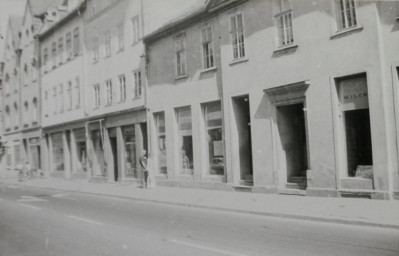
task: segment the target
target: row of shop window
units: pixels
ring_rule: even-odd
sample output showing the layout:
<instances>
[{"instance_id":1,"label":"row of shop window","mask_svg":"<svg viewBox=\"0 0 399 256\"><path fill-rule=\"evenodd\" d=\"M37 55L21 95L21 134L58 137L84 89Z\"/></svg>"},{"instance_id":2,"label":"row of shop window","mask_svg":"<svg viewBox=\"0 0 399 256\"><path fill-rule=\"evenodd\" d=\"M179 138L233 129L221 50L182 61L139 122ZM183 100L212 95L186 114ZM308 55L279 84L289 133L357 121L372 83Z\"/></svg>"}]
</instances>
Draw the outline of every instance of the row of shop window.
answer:
<instances>
[{"instance_id":1,"label":"row of shop window","mask_svg":"<svg viewBox=\"0 0 399 256\"><path fill-rule=\"evenodd\" d=\"M224 175L224 151L222 135L222 117L221 104L220 100L215 102L202 104L202 108L204 116L204 121L206 132L206 142L208 154L209 174L214 175ZM185 107L177 108L175 109L178 131L178 146L179 166L180 174L193 174L194 164L193 142L192 123L192 114L191 107L187 106ZM166 139L165 116L164 112L154 113L154 117L157 134L158 151L156 155L160 172L166 174L167 172L167 156Z\"/></svg>"}]
</instances>

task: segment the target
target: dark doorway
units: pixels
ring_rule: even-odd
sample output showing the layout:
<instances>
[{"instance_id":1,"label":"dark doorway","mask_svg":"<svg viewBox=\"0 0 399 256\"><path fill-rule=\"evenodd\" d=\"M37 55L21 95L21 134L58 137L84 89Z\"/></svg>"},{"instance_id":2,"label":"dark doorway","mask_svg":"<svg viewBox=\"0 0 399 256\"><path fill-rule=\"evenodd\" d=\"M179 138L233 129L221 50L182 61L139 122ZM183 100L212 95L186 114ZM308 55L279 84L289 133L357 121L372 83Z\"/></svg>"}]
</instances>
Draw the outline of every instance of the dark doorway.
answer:
<instances>
[{"instance_id":1,"label":"dark doorway","mask_svg":"<svg viewBox=\"0 0 399 256\"><path fill-rule=\"evenodd\" d=\"M240 177L243 182L247 185L253 185L253 175L252 154L251 131L250 104L249 106L249 95L244 96L236 97L232 100L238 134L239 157L240 167Z\"/></svg>"},{"instance_id":2,"label":"dark doorway","mask_svg":"<svg viewBox=\"0 0 399 256\"><path fill-rule=\"evenodd\" d=\"M287 183L294 183L306 185L306 172L308 168L307 142L306 137L305 116L303 110L304 106L302 102L298 104L295 104L277 107L277 116L278 126L282 147L285 154L287 177Z\"/></svg>"},{"instance_id":3,"label":"dark doorway","mask_svg":"<svg viewBox=\"0 0 399 256\"><path fill-rule=\"evenodd\" d=\"M345 119L346 145L347 151L347 162L348 176L352 177L355 176L358 165L373 165L372 156L372 151L371 134L370 125L369 108L363 109L344 111Z\"/></svg>"},{"instance_id":4,"label":"dark doorway","mask_svg":"<svg viewBox=\"0 0 399 256\"><path fill-rule=\"evenodd\" d=\"M110 139L110 143L113 156L114 162L114 180L117 181L118 181L119 176L118 173L118 161L117 144L117 138L115 137L111 137Z\"/></svg>"}]
</instances>

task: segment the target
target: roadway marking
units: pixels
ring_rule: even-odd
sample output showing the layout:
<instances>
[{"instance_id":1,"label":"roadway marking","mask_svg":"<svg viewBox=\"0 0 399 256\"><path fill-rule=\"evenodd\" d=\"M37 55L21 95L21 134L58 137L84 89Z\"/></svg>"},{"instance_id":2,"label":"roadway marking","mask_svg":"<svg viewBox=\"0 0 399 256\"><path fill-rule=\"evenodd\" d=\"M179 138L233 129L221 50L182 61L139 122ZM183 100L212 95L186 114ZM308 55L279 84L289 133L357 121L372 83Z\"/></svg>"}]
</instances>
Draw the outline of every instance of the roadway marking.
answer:
<instances>
[{"instance_id":1,"label":"roadway marking","mask_svg":"<svg viewBox=\"0 0 399 256\"><path fill-rule=\"evenodd\" d=\"M70 195L68 194L54 194L52 195L51 196L51 197L60 198L66 197Z\"/></svg>"},{"instance_id":2,"label":"roadway marking","mask_svg":"<svg viewBox=\"0 0 399 256\"><path fill-rule=\"evenodd\" d=\"M16 200L19 202L47 202L47 200L31 196L21 196L21 199Z\"/></svg>"},{"instance_id":3,"label":"roadway marking","mask_svg":"<svg viewBox=\"0 0 399 256\"><path fill-rule=\"evenodd\" d=\"M69 215L66 217L68 217L72 219L80 221L89 223L97 225L103 225L103 223L88 219L79 217L77 216Z\"/></svg>"},{"instance_id":4,"label":"roadway marking","mask_svg":"<svg viewBox=\"0 0 399 256\"><path fill-rule=\"evenodd\" d=\"M188 242L183 241L179 240L167 240L170 241L170 242L182 245L199 249L205 250L222 254L226 255L235 256L247 256L249 255L233 252L224 250L212 247L202 245Z\"/></svg>"},{"instance_id":5,"label":"roadway marking","mask_svg":"<svg viewBox=\"0 0 399 256\"><path fill-rule=\"evenodd\" d=\"M24 207L36 210L41 210L41 208L39 207L34 206L22 203L18 204L23 207Z\"/></svg>"},{"instance_id":6,"label":"roadway marking","mask_svg":"<svg viewBox=\"0 0 399 256\"><path fill-rule=\"evenodd\" d=\"M70 194L55 194L50 196L54 198L59 198L69 200L77 201L78 200L74 198L70 198L69 195Z\"/></svg>"}]
</instances>

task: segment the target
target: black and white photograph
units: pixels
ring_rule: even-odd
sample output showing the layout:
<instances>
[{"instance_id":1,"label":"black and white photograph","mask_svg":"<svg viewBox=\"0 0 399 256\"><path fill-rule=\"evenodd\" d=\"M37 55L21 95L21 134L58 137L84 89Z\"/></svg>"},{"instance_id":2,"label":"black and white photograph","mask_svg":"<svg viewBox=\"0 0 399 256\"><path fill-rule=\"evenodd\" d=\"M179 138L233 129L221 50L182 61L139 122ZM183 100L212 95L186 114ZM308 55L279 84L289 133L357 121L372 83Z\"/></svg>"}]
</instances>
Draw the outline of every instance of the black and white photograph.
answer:
<instances>
[{"instance_id":1,"label":"black and white photograph","mask_svg":"<svg viewBox=\"0 0 399 256\"><path fill-rule=\"evenodd\" d=\"M320 256L399 256L399 0L0 0L0 256Z\"/></svg>"}]
</instances>

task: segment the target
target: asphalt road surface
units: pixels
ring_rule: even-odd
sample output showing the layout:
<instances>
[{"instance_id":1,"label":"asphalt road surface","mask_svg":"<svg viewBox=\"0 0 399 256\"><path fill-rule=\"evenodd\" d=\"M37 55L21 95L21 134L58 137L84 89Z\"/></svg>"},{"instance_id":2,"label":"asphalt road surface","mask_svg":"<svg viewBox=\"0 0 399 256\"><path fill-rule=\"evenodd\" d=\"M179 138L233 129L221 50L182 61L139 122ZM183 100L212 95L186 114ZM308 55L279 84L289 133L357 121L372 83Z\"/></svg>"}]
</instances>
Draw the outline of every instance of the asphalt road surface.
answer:
<instances>
[{"instance_id":1,"label":"asphalt road surface","mask_svg":"<svg viewBox=\"0 0 399 256\"><path fill-rule=\"evenodd\" d=\"M127 199L75 193L68 193L51 190L35 189L16 186L0 185L0 256L17 256L24 255L35 256L54 255L58 256L71 255L75 256L126 255L177 255L217 255L238 256L263 255L267 256L336 255L345 256L358 255L399 256L399 230L391 229L285 219L224 212L135 201Z\"/></svg>"}]
</instances>

